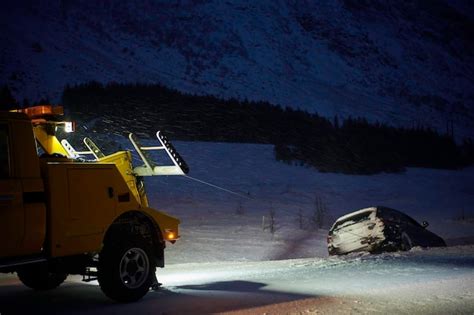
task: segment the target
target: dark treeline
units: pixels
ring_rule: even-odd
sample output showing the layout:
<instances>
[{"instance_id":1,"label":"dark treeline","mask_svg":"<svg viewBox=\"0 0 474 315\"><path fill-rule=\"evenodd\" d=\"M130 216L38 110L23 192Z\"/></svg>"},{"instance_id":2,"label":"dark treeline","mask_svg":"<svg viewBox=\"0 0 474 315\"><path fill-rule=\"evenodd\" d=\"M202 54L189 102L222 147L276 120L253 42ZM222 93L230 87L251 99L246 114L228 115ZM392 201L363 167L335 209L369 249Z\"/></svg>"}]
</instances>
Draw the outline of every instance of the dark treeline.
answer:
<instances>
[{"instance_id":1,"label":"dark treeline","mask_svg":"<svg viewBox=\"0 0 474 315\"><path fill-rule=\"evenodd\" d=\"M13 97L12 93L8 85L4 84L0 86L0 111L5 111L32 106L43 104L48 104L50 103L49 99L44 97L36 100L32 102L25 98L22 103Z\"/></svg>"},{"instance_id":2,"label":"dark treeline","mask_svg":"<svg viewBox=\"0 0 474 315\"><path fill-rule=\"evenodd\" d=\"M474 160L474 145L471 139L458 146L451 137L426 128L397 128L378 123L372 124L361 118L349 118L339 122L336 116L333 121L315 114L290 108L284 108L264 102L252 102L233 99L223 100L213 96L199 96L187 94L158 85L132 84L112 84L104 85L94 82L65 88L62 101L66 109L75 114L88 118L102 116L108 117L108 128L114 130L128 131L151 135L157 130L163 130L173 139L197 141L213 141L275 144L275 155L278 160L288 163L299 163L312 166L321 171L360 174L402 171L404 167L459 168L472 164Z\"/></svg>"}]
</instances>

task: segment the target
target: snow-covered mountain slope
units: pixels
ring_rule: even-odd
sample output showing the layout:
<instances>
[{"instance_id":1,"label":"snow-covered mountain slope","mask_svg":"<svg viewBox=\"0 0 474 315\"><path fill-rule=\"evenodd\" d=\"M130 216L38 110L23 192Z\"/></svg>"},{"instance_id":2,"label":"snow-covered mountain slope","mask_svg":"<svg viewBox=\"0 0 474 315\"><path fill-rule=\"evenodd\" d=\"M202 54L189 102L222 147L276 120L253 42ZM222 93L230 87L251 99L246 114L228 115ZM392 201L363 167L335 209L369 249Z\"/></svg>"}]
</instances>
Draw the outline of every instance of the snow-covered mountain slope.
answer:
<instances>
[{"instance_id":1,"label":"snow-covered mountain slope","mask_svg":"<svg viewBox=\"0 0 474 315\"><path fill-rule=\"evenodd\" d=\"M402 125L422 124L445 130L447 122L453 120L456 134L474 136L474 76L473 5L469 0L397 1L388 3L380 0L355 1L351 0L325 1L191 1L23 1L2 3L0 30L0 81L12 86L17 97L37 98L45 96L58 100L65 85L95 80L106 82L158 82L185 92L262 100L278 104L298 107L326 115L363 116Z\"/></svg>"}]
</instances>

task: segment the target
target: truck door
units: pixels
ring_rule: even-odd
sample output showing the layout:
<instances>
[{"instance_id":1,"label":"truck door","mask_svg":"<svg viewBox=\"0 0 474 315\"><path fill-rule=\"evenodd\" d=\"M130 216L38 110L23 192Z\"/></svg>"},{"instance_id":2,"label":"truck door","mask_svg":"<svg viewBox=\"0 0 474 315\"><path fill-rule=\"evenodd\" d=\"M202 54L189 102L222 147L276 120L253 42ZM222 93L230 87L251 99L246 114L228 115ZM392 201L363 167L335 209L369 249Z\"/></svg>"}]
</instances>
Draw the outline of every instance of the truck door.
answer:
<instances>
[{"instance_id":1,"label":"truck door","mask_svg":"<svg viewBox=\"0 0 474 315\"><path fill-rule=\"evenodd\" d=\"M31 121L18 115L13 118L7 116L8 121L0 120L0 257L7 257L40 254L43 250L46 230L46 209L43 182L40 174L39 163Z\"/></svg>"},{"instance_id":2,"label":"truck door","mask_svg":"<svg viewBox=\"0 0 474 315\"><path fill-rule=\"evenodd\" d=\"M0 122L0 257L21 255L21 249L24 235L24 215L21 180L13 178L12 155L12 144L8 124Z\"/></svg>"}]
</instances>

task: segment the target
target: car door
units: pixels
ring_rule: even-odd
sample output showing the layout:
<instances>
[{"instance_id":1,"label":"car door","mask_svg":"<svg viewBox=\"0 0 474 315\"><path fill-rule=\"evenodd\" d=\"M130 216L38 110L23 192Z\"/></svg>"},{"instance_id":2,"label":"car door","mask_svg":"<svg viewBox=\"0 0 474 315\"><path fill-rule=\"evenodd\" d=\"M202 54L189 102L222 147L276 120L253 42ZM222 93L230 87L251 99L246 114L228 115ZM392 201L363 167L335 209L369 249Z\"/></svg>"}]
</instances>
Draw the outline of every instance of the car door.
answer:
<instances>
[{"instance_id":1,"label":"car door","mask_svg":"<svg viewBox=\"0 0 474 315\"><path fill-rule=\"evenodd\" d=\"M6 122L0 122L0 241L0 257L14 256L20 254L19 250L22 246L24 234L24 221L25 221L23 204L21 180L13 177L12 147L9 126Z\"/></svg>"},{"instance_id":2,"label":"car door","mask_svg":"<svg viewBox=\"0 0 474 315\"><path fill-rule=\"evenodd\" d=\"M427 246L429 245L429 241L425 236L425 229L416 221L412 218L407 215L401 213L400 218L401 216L401 221L403 225L403 230L410 239L412 243L412 246Z\"/></svg>"},{"instance_id":3,"label":"car door","mask_svg":"<svg viewBox=\"0 0 474 315\"><path fill-rule=\"evenodd\" d=\"M392 209L384 207L378 207L377 212L377 216L383 220L385 227L384 233L388 243L391 245L397 246L400 240L400 235L405 227L401 222L400 217L398 213Z\"/></svg>"}]
</instances>

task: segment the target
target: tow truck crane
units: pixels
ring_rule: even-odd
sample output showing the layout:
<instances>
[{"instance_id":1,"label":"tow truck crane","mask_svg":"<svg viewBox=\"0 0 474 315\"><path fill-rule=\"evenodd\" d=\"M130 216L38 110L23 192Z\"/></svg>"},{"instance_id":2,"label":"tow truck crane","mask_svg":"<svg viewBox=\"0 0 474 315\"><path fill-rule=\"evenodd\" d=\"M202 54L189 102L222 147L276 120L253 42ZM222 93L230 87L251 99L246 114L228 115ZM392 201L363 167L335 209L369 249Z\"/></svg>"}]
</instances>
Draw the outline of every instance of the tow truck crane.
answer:
<instances>
[{"instance_id":1,"label":"tow truck crane","mask_svg":"<svg viewBox=\"0 0 474 315\"><path fill-rule=\"evenodd\" d=\"M142 176L184 175L190 170L172 145L161 132L157 132L157 146L144 147L132 133L128 137L144 165L133 166L131 151L119 151L109 155L104 154L91 139L85 137L83 142L87 150L78 151L66 140L58 141L56 130L62 129L69 133L75 128L73 123L62 120L63 108L59 106L44 105L0 113L0 272L15 272L26 286L39 290L53 289L61 284L69 274L83 275L83 281L98 280L101 289L109 298L122 302L136 301L145 295L156 282L155 267L164 267L164 250L167 243L175 243L179 238L179 219L149 207ZM159 165L150 158L148 152L154 150L163 151L170 161L169 165Z\"/></svg>"}]
</instances>

